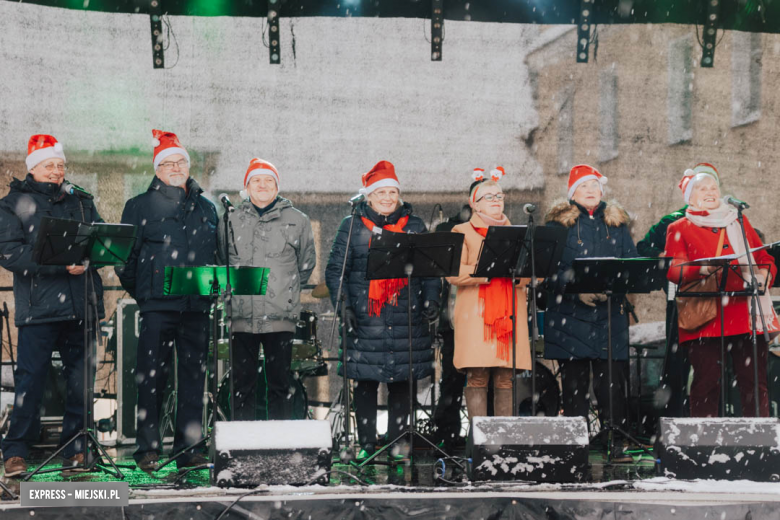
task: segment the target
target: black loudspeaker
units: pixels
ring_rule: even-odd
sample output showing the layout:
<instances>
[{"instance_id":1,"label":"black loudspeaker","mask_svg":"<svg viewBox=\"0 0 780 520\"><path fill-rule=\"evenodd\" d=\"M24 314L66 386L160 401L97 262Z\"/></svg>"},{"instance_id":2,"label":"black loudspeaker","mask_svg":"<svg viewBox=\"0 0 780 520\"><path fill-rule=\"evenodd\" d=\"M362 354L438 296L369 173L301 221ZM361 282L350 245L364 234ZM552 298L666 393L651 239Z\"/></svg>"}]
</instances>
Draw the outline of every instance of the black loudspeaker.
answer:
<instances>
[{"instance_id":1,"label":"black loudspeaker","mask_svg":"<svg viewBox=\"0 0 780 520\"><path fill-rule=\"evenodd\" d=\"M714 479L729 480L780 481L780 422L774 418L661 418L658 448L661 468L665 476L681 479Z\"/></svg>"},{"instance_id":2,"label":"black loudspeaker","mask_svg":"<svg viewBox=\"0 0 780 520\"><path fill-rule=\"evenodd\" d=\"M247 421L217 422L213 431L212 456L213 463L212 482L221 487L256 487L260 485L298 485L318 482L327 483L332 460L332 441L329 422L325 421Z\"/></svg>"},{"instance_id":3,"label":"black loudspeaker","mask_svg":"<svg viewBox=\"0 0 780 520\"><path fill-rule=\"evenodd\" d=\"M471 434L469 441L472 455L471 481L514 480L541 482L581 482L587 477L589 442L586 420L582 417L474 417L472 421Z\"/></svg>"}]
</instances>

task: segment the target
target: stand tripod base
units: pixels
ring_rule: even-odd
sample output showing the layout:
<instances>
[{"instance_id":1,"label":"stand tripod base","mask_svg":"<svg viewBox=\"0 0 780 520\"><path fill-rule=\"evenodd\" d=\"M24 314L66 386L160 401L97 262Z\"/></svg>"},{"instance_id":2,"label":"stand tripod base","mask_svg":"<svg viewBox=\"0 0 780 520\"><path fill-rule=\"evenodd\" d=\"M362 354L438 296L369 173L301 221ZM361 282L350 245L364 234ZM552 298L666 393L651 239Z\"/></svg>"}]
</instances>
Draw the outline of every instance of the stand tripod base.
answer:
<instances>
[{"instance_id":1,"label":"stand tripod base","mask_svg":"<svg viewBox=\"0 0 780 520\"><path fill-rule=\"evenodd\" d=\"M113 460L107 453L91 431L82 429L67 442L58 449L35 469L31 472L22 473L23 481L28 481L35 475L55 472L68 471L72 471L91 472L99 470L119 479L124 479L125 477ZM99 452L99 456L94 457L90 462L88 455L83 462L83 463L71 466L64 466L59 468L43 469L46 465L80 437L85 437L86 449L80 452L90 454L93 447ZM121 466L125 469L132 469L132 466ZM107 466L103 461L103 457L108 461Z\"/></svg>"},{"instance_id":2,"label":"stand tripod base","mask_svg":"<svg viewBox=\"0 0 780 520\"><path fill-rule=\"evenodd\" d=\"M430 440L420 433L410 428L405 431L392 441L384 446L364 461L358 464L357 467L362 468L370 464L381 454L386 452L395 445L404 439L408 437L412 438L415 437L421 440L444 458L453 460L454 464L458 466L460 469L465 470L465 467L459 462L454 459L442 449L430 441ZM410 465L414 467L414 454L410 451L408 458ZM409 446L413 446L411 442Z\"/></svg>"},{"instance_id":3,"label":"stand tripod base","mask_svg":"<svg viewBox=\"0 0 780 520\"><path fill-rule=\"evenodd\" d=\"M153 472L156 472L169 465L187 452L199 446L203 445L207 443L211 440L212 435L210 433L197 442L181 450L177 453L172 456L157 467Z\"/></svg>"},{"instance_id":4,"label":"stand tripod base","mask_svg":"<svg viewBox=\"0 0 780 520\"><path fill-rule=\"evenodd\" d=\"M614 451L615 432L617 432L646 454L652 457L655 464L659 462L652 451L646 447L639 441L629 433L624 430L620 427L607 424L602 431L607 431L607 465L612 464L612 458Z\"/></svg>"},{"instance_id":5,"label":"stand tripod base","mask_svg":"<svg viewBox=\"0 0 780 520\"><path fill-rule=\"evenodd\" d=\"M20 497L15 493L7 486L1 481L0 482L0 497L4 493L8 495L11 499L12 500L16 500Z\"/></svg>"}]
</instances>

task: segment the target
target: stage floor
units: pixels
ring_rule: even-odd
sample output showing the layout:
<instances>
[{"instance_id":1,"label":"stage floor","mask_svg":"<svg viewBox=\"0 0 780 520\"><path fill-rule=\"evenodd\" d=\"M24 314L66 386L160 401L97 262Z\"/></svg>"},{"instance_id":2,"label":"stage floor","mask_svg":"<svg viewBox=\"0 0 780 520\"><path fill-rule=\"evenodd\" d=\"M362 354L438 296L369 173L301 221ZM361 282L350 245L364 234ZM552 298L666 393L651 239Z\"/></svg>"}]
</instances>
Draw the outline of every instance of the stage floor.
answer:
<instances>
[{"instance_id":1,"label":"stage floor","mask_svg":"<svg viewBox=\"0 0 780 520\"><path fill-rule=\"evenodd\" d=\"M448 483L435 478L441 467L431 452L418 451L414 470L405 464L372 466L363 470L334 461L329 486L261 486L253 490L212 487L207 469L179 476L174 464L151 476L137 469L122 469L131 490L130 506L123 509L120 516L109 508L34 509L22 508L17 501L0 502L0 516L4 519L29 518L31 514L48 518L78 518L101 520L109 518L215 518L238 498L242 497L223 518L369 518L373 519L442 518L529 518L572 519L587 518L688 519L739 520L780 519L780 483L760 483L741 481L683 481L657 477L653 461L638 454L632 463L606 464L601 452L590 452L590 481L581 484L489 483L467 483L447 466ZM33 477L37 481L55 481L104 482L118 479L103 473L70 474L55 472ZM133 465L132 448L113 448L108 450L120 465ZM60 466L57 460L51 467Z\"/></svg>"}]
</instances>

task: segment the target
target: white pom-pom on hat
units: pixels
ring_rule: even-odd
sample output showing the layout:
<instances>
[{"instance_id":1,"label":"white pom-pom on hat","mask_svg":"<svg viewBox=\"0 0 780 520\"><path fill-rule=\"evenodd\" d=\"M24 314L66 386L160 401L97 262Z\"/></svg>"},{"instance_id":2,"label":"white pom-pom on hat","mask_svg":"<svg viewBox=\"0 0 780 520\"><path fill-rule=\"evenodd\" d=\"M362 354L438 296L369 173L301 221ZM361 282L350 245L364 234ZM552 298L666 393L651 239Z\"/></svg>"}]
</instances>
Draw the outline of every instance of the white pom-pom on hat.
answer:
<instances>
[{"instance_id":1,"label":"white pom-pom on hat","mask_svg":"<svg viewBox=\"0 0 780 520\"><path fill-rule=\"evenodd\" d=\"M156 148L156 147L160 146L161 143L159 139L155 138L153 138L152 141L152 146Z\"/></svg>"},{"instance_id":2,"label":"white pom-pom on hat","mask_svg":"<svg viewBox=\"0 0 780 520\"><path fill-rule=\"evenodd\" d=\"M63 147L61 143L58 142L54 144L54 148L55 152L61 152L63 151Z\"/></svg>"}]
</instances>

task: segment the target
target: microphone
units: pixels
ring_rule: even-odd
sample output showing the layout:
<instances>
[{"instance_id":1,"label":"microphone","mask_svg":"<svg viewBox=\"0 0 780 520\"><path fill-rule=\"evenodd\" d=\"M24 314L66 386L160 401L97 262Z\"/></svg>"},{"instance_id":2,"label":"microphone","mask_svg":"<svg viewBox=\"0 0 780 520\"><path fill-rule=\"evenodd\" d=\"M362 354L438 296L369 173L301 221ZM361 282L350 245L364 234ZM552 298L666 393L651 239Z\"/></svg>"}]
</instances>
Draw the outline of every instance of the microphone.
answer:
<instances>
[{"instance_id":1,"label":"microphone","mask_svg":"<svg viewBox=\"0 0 780 520\"><path fill-rule=\"evenodd\" d=\"M349 204L353 206L361 202L365 199L365 195L359 193L348 200Z\"/></svg>"},{"instance_id":2,"label":"microphone","mask_svg":"<svg viewBox=\"0 0 780 520\"><path fill-rule=\"evenodd\" d=\"M750 207L746 202L742 201L730 196L726 197L726 202L739 210L744 210L749 208Z\"/></svg>"},{"instance_id":3,"label":"microphone","mask_svg":"<svg viewBox=\"0 0 780 520\"><path fill-rule=\"evenodd\" d=\"M537 207L533 204L529 203L523 206L523 212L529 215L535 212Z\"/></svg>"},{"instance_id":4,"label":"microphone","mask_svg":"<svg viewBox=\"0 0 780 520\"><path fill-rule=\"evenodd\" d=\"M226 211L231 212L235 211L235 208L231 202L227 194L225 193L221 193L218 198L223 205Z\"/></svg>"},{"instance_id":5,"label":"microphone","mask_svg":"<svg viewBox=\"0 0 780 520\"><path fill-rule=\"evenodd\" d=\"M64 194L74 195L80 198L90 200L94 199L94 196L84 189L68 181L64 180L61 185L60 191Z\"/></svg>"}]
</instances>

